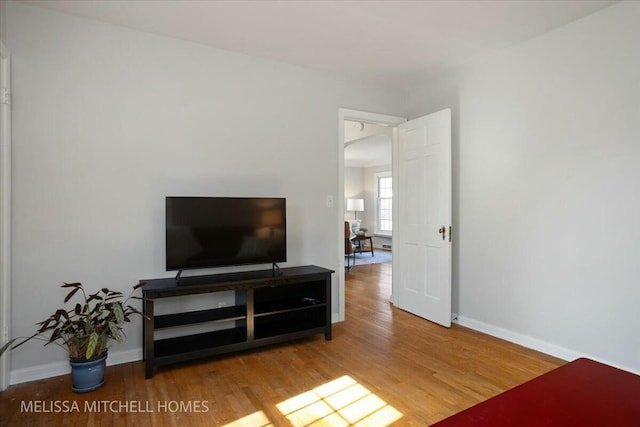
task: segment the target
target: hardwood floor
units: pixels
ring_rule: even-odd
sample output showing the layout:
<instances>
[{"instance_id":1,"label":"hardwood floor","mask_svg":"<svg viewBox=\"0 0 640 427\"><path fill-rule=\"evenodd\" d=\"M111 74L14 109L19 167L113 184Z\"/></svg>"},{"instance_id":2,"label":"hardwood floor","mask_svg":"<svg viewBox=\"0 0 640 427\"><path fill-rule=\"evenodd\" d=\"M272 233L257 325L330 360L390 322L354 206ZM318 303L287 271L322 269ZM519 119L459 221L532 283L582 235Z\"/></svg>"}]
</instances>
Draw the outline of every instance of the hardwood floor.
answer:
<instances>
[{"instance_id":1,"label":"hardwood floor","mask_svg":"<svg viewBox=\"0 0 640 427\"><path fill-rule=\"evenodd\" d=\"M333 341L325 341L322 335L288 344L161 369L149 380L144 379L143 361L108 367L105 386L89 394L72 393L68 375L13 386L0 394L0 426L107 426L116 425L139 426L286 426L319 425L426 426L561 365L563 361L456 325L446 329L397 309L388 302L391 292L391 264L358 265L346 274L346 321L334 325Z\"/></svg>"}]
</instances>

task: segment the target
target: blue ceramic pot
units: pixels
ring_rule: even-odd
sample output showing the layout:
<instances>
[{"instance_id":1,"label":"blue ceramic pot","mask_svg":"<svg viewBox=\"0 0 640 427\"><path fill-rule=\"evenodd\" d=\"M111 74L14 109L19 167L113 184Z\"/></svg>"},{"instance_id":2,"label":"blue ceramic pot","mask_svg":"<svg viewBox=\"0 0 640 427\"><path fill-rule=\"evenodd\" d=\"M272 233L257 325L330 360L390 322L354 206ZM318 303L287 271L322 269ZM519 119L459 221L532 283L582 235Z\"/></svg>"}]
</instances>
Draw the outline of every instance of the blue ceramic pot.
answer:
<instances>
[{"instance_id":1,"label":"blue ceramic pot","mask_svg":"<svg viewBox=\"0 0 640 427\"><path fill-rule=\"evenodd\" d=\"M104 383L104 375L106 367L107 352L104 355L95 360L85 361L70 361L73 386L72 387L74 392L81 393L89 392L100 388Z\"/></svg>"}]
</instances>

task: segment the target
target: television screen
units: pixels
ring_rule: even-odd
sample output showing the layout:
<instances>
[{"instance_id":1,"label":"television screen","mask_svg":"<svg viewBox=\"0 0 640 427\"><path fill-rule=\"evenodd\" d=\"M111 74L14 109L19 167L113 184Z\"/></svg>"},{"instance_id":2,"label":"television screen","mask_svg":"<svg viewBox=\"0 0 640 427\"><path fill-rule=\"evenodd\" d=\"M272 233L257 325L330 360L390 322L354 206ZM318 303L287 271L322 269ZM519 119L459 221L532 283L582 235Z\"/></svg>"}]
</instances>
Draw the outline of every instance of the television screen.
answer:
<instances>
[{"instance_id":1,"label":"television screen","mask_svg":"<svg viewBox=\"0 0 640 427\"><path fill-rule=\"evenodd\" d=\"M240 198L218 197L166 197L166 269L170 270L251 264L286 262L286 198Z\"/></svg>"}]
</instances>

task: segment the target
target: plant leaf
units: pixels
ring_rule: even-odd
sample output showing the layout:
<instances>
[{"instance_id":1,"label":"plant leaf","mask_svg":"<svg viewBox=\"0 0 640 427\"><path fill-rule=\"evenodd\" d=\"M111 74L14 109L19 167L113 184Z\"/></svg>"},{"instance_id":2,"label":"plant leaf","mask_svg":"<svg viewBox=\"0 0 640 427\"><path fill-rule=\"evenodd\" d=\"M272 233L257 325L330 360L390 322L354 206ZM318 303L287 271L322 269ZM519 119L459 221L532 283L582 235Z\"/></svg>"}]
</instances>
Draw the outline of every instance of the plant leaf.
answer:
<instances>
[{"instance_id":1,"label":"plant leaf","mask_svg":"<svg viewBox=\"0 0 640 427\"><path fill-rule=\"evenodd\" d=\"M73 287L77 288L82 287L82 284L78 282L74 283L68 283L64 282L64 284L60 286L63 288Z\"/></svg>"},{"instance_id":2,"label":"plant leaf","mask_svg":"<svg viewBox=\"0 0 640 427\"><path fill-rule=\"evenodd\" d=\"M73 296L76 293L81 289L78 287L76 287L70 291L67 295L64 300L64 303L68 302Z\"/></svg>"},{"instance_id":3,"label":"plant leaf","mask_svg":"<svg viewBox=\"0 0 640 427\"><path fill-rule=\"evenodd\" d=\"M93 332L89 337L89 338L85 355L86 359L90 359L94 352L97 344L98 342L99 337L97 333Z\"/></svg>"},{"instance_id":4,"label":"plant leaf","mask_svg":"<svg viewBox=\"0 0 640 427\"><path fill-rule=\"evenodd\" d=\"M128 304L127 308L130 312L131 313L140 314L141 316L142 312L141 312L135 308L129 305Z\"/></svg>"},{"instance_id":5,"label":"plant leaf","mask_svg":"<svg viewBox=\"0 0 640 427\"><path fill-rule=\"evenodd\" d=\"M111 337L119 343L122 343L122 336L121 336L119 327L114 323L109 321L108 326L109 328L111 333Z\"/></svg>"},{"instance_id":6,"label":"plant leaf","mask_svg":"<svg viewBox=\"0 0 640 427\"><path fill-rule=\"evenodd\" d=\"M92 300L97 299L101 300L104 298L99 294L101 293L97 292L93 294L90 294L88 300L87 298L87 303Z\"/></svg>"},{"instance_id":7,"label":"plant leaf","mask_svg":"<svg viewBox=\"0 0 640 427\"><path fill-rule=\"evenodd\" d=\"M46 331L49 326L50 323L55 320L51 319L48 319L39 323L40 327L38 330L39 333Z\"/></svg>"},{"instance_id":8,"label":"plant leaf","mask_svg":"<svg viewBox=\"0 0 640 427\"><path fill-rule=\"evenodd\" d=\"M53 342L59 338L61 333L61 329L60 328L56 328L58 329L55 329L53 333L52 333L50 337L49 342Z\"/></svg>"},{"instance_id":9,"label":"plant leaf","mask_svg":"<svg viewBox=\"0 0 640 427\"><path fill-rule=\"evenodd\" d=\"M114 303L113 304L113 311L116 319L116 323L118 326L122 326L125 322L125 318L122 306L120 302L116 302Z\"/></svg>"},{"instance_id":10,"label":"plant leaf","mask_svg":"<svg viewBox=\"0 0 640 427\"><path fill-rule=\"evenodd\" d=\"M8 350L11 345L19 338L13 338L7 342L1 347L0 348L0 355L1 357L3 353Z\"/></svg>"}]
</instances>

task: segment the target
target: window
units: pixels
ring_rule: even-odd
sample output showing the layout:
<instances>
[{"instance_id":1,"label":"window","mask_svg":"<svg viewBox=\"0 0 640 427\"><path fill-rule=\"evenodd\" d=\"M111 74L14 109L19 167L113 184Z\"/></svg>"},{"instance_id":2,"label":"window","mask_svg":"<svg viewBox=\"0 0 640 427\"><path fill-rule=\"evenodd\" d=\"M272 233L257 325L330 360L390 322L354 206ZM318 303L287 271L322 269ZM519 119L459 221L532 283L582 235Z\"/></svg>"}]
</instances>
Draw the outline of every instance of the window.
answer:
<instances>
[{"instance_id":1,"label":"window","mask_svg":"<svg viewBox=\"0 0 640 427\"><path fill-rule=\"evenodd\" d=\"M383 234L392 234L392 179L390 171L385 173L376 174L377 186L377 191L376 232Z\"/></svg>"}]
</instances>

